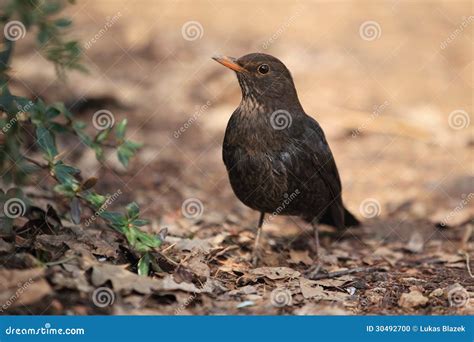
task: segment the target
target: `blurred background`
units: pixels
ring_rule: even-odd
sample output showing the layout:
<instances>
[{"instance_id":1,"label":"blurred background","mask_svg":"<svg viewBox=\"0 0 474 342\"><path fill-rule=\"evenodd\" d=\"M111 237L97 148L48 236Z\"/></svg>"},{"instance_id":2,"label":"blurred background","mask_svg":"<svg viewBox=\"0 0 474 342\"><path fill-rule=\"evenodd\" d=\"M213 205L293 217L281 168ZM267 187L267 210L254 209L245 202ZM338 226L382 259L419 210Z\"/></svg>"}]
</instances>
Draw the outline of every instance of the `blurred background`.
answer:
<instances>
[{"instance_id":1,"label":"blurred background","mask_svg":"<svg viewBox=\"0 0 474 342\"><path fill-rule=\"evenodd\" d=\"M83 169L86 176L99 175L98 187L109 193L122 189L121 204L136 200L147 218L153 221L152 230L166 225L173 236L211 237L222 231L235 232L255 227L258 214L242 205L232 193L221 157L221 146L227 121L241 99L240 90L234 74L211 59L216 53L237 57L253 52L265 52L280 58L292 73L300 99L306 112L318 120L326 133L342 177L344 199L348 208L367 223L360 238L370 255L381 243L394 242L402 246L415 240L435 251L445 248L455 255L472 228L469 223L473 216L473 137L472 133L473 93L473 6L471 1L224 1L212 0L184 1L115 1L81 1L67 10L74 23L72 32L83 44L88 74L70 73L67 85L57 80L53 67L27 43L18 44L11 74L15 91L26 96L65 101L74 113L91 122L93 113L102 109L111 110L116 120L129 117L130 138L145 144L127 172L112 154L107 159L107 167L99 165L91 151L71 146L67 156ZM282 217L271 221L265 229L270 246L277 238L285 238L287 243L312 232L298 219ZM199 224L182 218L181 205L188 198L198 198L205 207ZM263 263L277 266L287 256L272 254ZM331 239L322 244L330 249Z\"/></svg>"}]
</instances>

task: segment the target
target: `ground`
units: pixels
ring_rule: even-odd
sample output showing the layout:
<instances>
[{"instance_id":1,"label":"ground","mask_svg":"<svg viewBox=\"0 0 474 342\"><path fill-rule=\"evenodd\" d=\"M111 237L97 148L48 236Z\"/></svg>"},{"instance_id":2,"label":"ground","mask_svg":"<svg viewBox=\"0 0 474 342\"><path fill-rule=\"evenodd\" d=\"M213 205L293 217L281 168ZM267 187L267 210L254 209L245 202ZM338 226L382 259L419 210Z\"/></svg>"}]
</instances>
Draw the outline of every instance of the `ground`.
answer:
<instances>
[{"instance_id":1,"label":"ground","mask_svg":"<svg viewBox=\"0 0 474 342\"><path fill-rule=\"evenodd\" d=\"M91 122L93 113L103 108L112 112L116 121L128 117L131 137L146 144L128 170L123 169L112 154L103 166L78 141L60 141L70 162L81 167L84 177L97 176L101 192L119 195L112 205L116 209L135 199L151 223L145 230L166 235L165 243L156 251L157 269L150 278L136 275L136 257L120 235L98 222L86 226L84 222L94 213L83 212L83 224L75 226L55 213L64 211L65 202L49 208L52 184L47 177L34 178L26 192L39 200L37 216L18 218L16 240L0 239L0 303L10 303L0 311L11 314L306 314L474 314L473 210L472 99L472 4L468 1L444 2L309 2L273 4L269 2L170 2L84 1L69 9L77 30L73 31L86 44L85 59L90 73L69 75L67 86L55 79L54 70L33 49L27 37L17 50L12 75L15 92L32 97L40 96L48 101L64 100L81 119ZM322 225L321 232L323 270L313 279L307 274L315 262L311 228L297 217L268 217L265 223L260 266L254 269L249 261L259 214L244 206L232 193L220 153L226 122L241 99L236 76L209 58L216 53L238 56L259 50L280 57L292 72L301 101L306 111L319 121L327 135L342 177L344 203L364 224L341 232ZM372 40L361 28L365 22L375 22L376 37ZM181 29L190 21L198 23L196 39Z\"/></svg>"}]
</instances>

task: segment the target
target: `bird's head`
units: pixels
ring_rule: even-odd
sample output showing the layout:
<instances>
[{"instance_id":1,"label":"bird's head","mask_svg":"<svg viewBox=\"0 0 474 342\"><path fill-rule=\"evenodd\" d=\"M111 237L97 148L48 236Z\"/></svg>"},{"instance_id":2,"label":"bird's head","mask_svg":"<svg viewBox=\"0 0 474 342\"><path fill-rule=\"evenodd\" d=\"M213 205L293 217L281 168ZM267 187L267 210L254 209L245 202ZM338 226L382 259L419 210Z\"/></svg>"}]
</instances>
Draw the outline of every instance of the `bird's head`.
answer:
<instances>
[{"instance_id":1,"label":"bird's head","mask_svg":"<svg viewBox=\"0 0 474 342\"><path fill-rule=\"evenodd\" d=\"M276 101L280 101L284 100L288 102L294 101L298 102L295 88L291 74L284 64L278 59L270 55L261 53L251 53L238 58L223 56L215 56L213 59L225 66L235 71L242 91L243 99L249 97L260 102L269 99Z\"/></svg>"}]
</instances>

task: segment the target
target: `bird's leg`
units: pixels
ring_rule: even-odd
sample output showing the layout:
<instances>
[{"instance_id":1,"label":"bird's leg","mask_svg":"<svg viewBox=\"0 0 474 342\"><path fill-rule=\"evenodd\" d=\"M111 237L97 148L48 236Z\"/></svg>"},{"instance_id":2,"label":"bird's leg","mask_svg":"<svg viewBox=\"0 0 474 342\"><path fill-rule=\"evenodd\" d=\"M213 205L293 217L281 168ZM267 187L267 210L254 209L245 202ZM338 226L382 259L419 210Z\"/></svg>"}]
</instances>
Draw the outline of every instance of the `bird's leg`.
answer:
<instances>
[{"instance_id":1,"label":"bird's leg","mask_svg":"<svg viewBox=\"0 0 474 342\"><path fill-rule=\"evenodd\" d=\"M262 231L262 229L265 213L261 211L257 229L257 233L253 250L252 257L252 266L257 267L259 259L259 244L260 238Z\"/></svg>"},{"instance_id":2,"label":"bird's leg","mask_svg":"<svg viewBox=\"0 0 474 342\"><path fill-rule=\"evenodd\" d=\"M314 238L315 247L316 257L319 262L320 260L320 249L319 234L318 223L313 221L312 223Z\"/></svg>"},{"instance_id":3,"label":"bird's leg","mask_svg":"<svg viewBox=\"0 0 474 342\"><path fill-rule=\"evenodd\" d=\"M317 220L313 220L311 224L313 228L314 242L316 257L315 263L314 264L308 271L309 278L311 278L317 274L318 274L321 269L322 266L320 254L320 250L319 233L318 224Z\"/></svg>"}]
</instances>

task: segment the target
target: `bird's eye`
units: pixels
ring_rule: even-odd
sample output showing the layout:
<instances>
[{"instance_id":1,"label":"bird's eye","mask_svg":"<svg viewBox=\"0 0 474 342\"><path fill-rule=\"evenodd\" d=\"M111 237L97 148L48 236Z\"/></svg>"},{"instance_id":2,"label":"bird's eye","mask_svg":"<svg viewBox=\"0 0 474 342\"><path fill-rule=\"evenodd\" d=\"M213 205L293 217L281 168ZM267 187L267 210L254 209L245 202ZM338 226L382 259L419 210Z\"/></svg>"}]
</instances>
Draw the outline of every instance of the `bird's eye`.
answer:
<instances>
[{"instance_id":1,"label":"bird's eye","mask_svg":"<svg viewBox=\"0 0 474 342\"><path fill-rule=\"evenodd\" d=\"M258 69L257 69L260 74L264 74L268 73L270 69L268 65L266 64L260 64L262 65L258 66Z\"/></svg>"}]
</instances>

